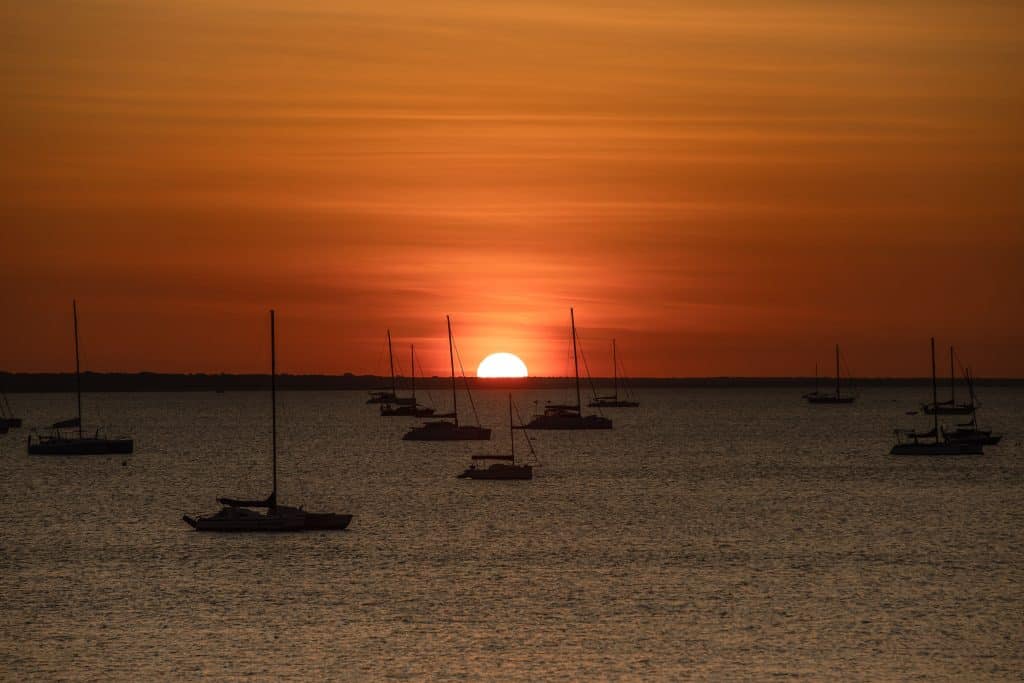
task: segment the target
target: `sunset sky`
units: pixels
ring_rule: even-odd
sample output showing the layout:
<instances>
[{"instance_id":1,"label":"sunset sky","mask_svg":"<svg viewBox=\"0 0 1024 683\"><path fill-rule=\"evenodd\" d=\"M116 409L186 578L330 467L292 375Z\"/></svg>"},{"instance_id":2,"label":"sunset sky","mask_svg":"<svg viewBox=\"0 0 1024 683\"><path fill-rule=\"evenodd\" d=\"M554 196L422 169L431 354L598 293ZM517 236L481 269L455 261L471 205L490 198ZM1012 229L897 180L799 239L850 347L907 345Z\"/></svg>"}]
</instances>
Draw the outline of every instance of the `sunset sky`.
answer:
<instances>
[{"instance_id":1,"label":"sunset sky","mask_svg":"<svg viewBox=\"0 0 1024 683\"><path fill-rule=\"evenodd\" d=\"M855 374L879 376L924 375L929 336L958 345L979 376L1024 376L1024 13L1019 2L675 0L670 2L542 2L278 0L36 0L4 3L0 13L0 143L0 370L71 370L70 299L80 301L84 366L97 371L246 372L266 369L266 309L277 308L281 370L296 373L382 372L383 333L389 326L403 354L414 341L428 374L447 372L444 314L451 314L467 371L491 351L517 352L535 375L565 374L569 306L573 305L592 372L610 375L610 339L616 337L627 372L635 376L809 375L840 341Z\"/></svg>"}]
</instances>

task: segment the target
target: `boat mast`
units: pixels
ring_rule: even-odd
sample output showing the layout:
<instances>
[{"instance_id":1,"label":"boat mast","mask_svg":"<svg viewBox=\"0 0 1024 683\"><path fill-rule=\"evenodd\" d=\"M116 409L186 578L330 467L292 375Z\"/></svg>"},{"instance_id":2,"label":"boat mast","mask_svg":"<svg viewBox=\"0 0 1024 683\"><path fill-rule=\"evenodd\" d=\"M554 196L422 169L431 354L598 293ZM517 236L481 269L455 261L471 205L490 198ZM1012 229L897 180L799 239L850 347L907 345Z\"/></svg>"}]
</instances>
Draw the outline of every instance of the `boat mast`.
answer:
<instances>
[{"instance_id":1,"label":"boat mast","mask_svg":"<svg viewBox=\"0 0 1024 683\"><path fill-rule=\"evenodd\" d=\"M392 397L396 397L397 395L396 375L395 374L391 335L389 329L387 329L387 336L389 357L392 391Z\"/></svg>"},{"instance_id":2,"label":"boat mast","mask_svg":"<svg viewBox=\"0 0 1024 683\"><path fill-rule=\"evenodd\" d=\"M272 508L276 508L277 472L276 427L276 358L275 335L275 312L271 308L270 315L271 366L272 436L273 487L270 499Z\"/></svg>"},{"instance_id":3,"label":"boat mast","mask_svg":"<svg viewBox=\"0 0 1024 683\"><path fill-rule=\"evenodd\" d=\"M951 388L951 406L955 408L956 403L955 400L955 383L954 360L954 349L953 345L950 345L950 366Z\"/></svg>"},{"instance_id":4,"label":"boat mast","mask_svg":"<svg viewBox=\"0 0 1024 683\"><path fill-rule=\"evenodd\" d=\"M571 323L572 341L574 361L576 393L577 397L577 412L581 413L582 411L580 385L577 350L577 345L576 330L574 320L574 312L572 306L570 309Z\"/></svg>"},{"instance_id":5,"label":"boat mast","mask_svg":"<svg viewBox=\"0 0 1024 683\"><path fill-rule=\"evenodd\" d=\"M410 344L411 356L411 394L413 401L413 405L415 409L416 404L415 395L415 359L414 344Z\"/></svg>"},{"instance_id":6,"label":"boat mast","mask_svg":"<svg viewBox=\"0 0 1024 683\"><path fill-rule=\"evenodd\" d=\"M933 426L936 443L939 441L938 430L938 416L937 387L936 371L935 350L935 341L933 336L931 339L931 358L932 376L933 398L933 417L934 419Z\"/></svg>"},{"instance_id":7,"label":"boat mast","mask_svg":"<svg viewBox=\"0 0 1024 683\"><path fill-rule=\"evenodd\" d=\"M454 356L451 325L450 316L446 316L448 336L450 356L451 377L451 381L453 400L453 407L454 423L457 428L458 425L457 396L456 381L454 367Z\"/></svg>"},{"instance_id":8,"label":"boat mast","mask_svg":"<svg viewBox=\"0 0 1024 683\"><path fill-rule=\"evenodd\" d=\"M511 443L511 448L512 462L514 465L515 459L514 431L513 424L513 416L512 395L510 392L508 396L509 402L510 433Z\"/></svg>"},{"instance_id":9,"label":"boat mast","mask_svg":"<svg viewBox=\"0 0 1024 683\"><path fill-rule=\"evenodd\" d=\"M618 401L617 378L617 362L616 343L614 338L612 339L613 353L613 386L614 400Z\"/></svg>"},{"instance_id":10,"label":"boat mast","mask_svg":"<svg viewBox=\"0 0 1024 683\"><path fill-rule=\"evenodd\" d=\"M814 393L817 394L819 393L819 366L816 361L815 368L815 389Z\"/></svg>"},{"instance_id":11,"label":"boat mast","mask_svg":"<svg viewBox=\"0 0 1024 683\"><path fill-rule=\"evenodd\" d=\"M76 376L76 396L78 427L78 434L80 440L83 432L82 421L81 398L80 357L77 306L77 302L73 299L73 319L76 366L75 374Z\"/></svg>"},{"instance_id":12,"label":"boat mast","mask_svg":"<svg viewBox=\"0 0 1024 683\"><path fill-rule=\"evenodd\" d=\"M835 349L836 371L836 397L839 398L840 396L840 357L839 346L840 345L836 344Z\"/></svg>"}]
</instances>

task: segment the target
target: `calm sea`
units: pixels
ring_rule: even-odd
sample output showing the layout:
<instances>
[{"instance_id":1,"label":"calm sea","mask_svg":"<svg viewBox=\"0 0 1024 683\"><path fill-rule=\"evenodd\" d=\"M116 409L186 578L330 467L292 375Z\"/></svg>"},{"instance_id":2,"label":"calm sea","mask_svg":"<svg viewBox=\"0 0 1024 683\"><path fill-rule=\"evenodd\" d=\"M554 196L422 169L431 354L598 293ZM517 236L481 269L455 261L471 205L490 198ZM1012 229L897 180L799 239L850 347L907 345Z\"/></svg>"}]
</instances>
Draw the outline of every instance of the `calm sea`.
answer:
<instances>
[{"instance_id":1,"label":"calm sea","mask_svg":"<svg viewBox=\"0 0 1024 683\"><path fill-rule=\"evenodd\" d=\"M795 677L814 679L1021 679L1024 668L1024 390L983 387L981 421L1008 435L982 457L923 459L887 457L893 427L927 422L904 414L926 396L923 388L868 388L854 406L807 406L793 389L705 389L641 391L642 409L606 411L616 422L612 432L533 432L541 463L532 482L478 482L456 479L471 454L508 451L505 394L481 392L475 396L483 423L496 428L492 442L424 444L399 440L410 420L379 418L360 392L279 394L281 502L356 515L349 531L282 535L217 535L192 532L180 515L214 512L216 495L261 496L270 491L269 396L261 392L86 395L86 420L121 425L137 440L133 457L27 457L24 428L0 437L0 672L4 679L221 679L284 680L407 678L557 680L589 678L712 679ZM70 416L74 399L66 395L13 395L12 403L31 425ZM536 398L565 399L563 392L519 394L524 414Z\"/></svg>"}]
</instances>

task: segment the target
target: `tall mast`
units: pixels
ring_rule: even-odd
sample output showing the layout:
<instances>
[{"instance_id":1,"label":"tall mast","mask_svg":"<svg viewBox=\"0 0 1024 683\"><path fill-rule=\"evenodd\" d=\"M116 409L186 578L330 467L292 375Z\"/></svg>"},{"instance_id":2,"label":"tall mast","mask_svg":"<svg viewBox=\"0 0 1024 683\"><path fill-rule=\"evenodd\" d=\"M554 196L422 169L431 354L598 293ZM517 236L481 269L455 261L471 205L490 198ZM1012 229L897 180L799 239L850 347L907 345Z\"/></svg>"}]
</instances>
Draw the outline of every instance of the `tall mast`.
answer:
<instances>
[{"instance_id":1,"label":"tall mast","mask_svg":"<svg viewBox=\"0 0 1024 683\"><path fill-rule=\"evenodd\" d=\"M390 332L388 328L387 335L389 357L392 391L392 396L397 397L397 389L392 346L392 342Z\"/></svg>"},{"instance_id":2,"label":"tall mast","mask_svg":"<svg viewBox=\"0 0 1024 683\"><path fill-rule=\"evenodd\" d=\"M415 409L416 404L415 395L415 359L414 344L410 344L411 356L411 367L410 374L411 380L411 393L413 401L413 405Z\"/></svg>"},{"instance_id":3,"label":"tall mast","mask_svg":"<svg viewBox=\"0 0 1024 683\"><path fill-rule=\"evenodd\" d=\"M450 316L446 316L448 336L450 356L451 374L451 381L453 400L453 406L454 422L457 428L458 424L457 399L456 381L454 367L454 356L451 325Z\"/></svg>"},{"instance_id":4,"label":"tall mast","mask_svg":"<svg viewBox=\"0 0 1024 683\"><path fill-rule=\"evenodd\" d=\"M933 398L933 409L934 425L933 425L936 442L938 442L938 415L937 388L935 350L935 341L933 336L931 339L931 358L932 376Z\"/></svg>"},{"instance_id":5,"label":"tall mast","mask_svg":"<svg viewBox=\"0 0 1024 683\"><path fill-rule=\"evenodd\" d=\"M955 383L954 360L954 347L950 344L950 366L951 388L951 406L955 407Z\"/></svg>"},{"instance_id":6,"label":"tall mast","mask_svg":"<svg viewBox=\"0 0 1024 683\"><path fill-rule=\"evenodd\" d=\"M77 307L77 302L73 299L73 316L74 336L75 350L76 368L75 372L76 376L76 400L79 438L82 438L82 421L81 398L80 358Z\"/></svg>"},{"instance_id":7,"label":"tall mast","mask_svg":"<svg viewBox=\"0 0 1024 683\"><path fill-rule=\"evenodd\" d=\"M613 353L613 391L616 402L618 400L617 379L617 362L616 343L614 338L612 339Z\"/></svg>"},{"instance_id":8,"label":"tall mast","mask_svg":"<svg viewBox=\"0 0 1024 683\"><path fill-rule=\"evenodd\" d=\"M509 410L510 428L511 448L512 462L515 462L514 456L515 456L514 434L513 421L513 416L512 395L510 392L508 396L509 402Z\"/></svg>"},{"instance_id":9,"label":"tall mast","mask_svg":"<svg viewBox=\"0 0 1024 683\"><path fill-rule=\"evenodd\" d=\"M836 373L836 397L839 398L840 394L840 365L839 346L840 345L836 344L835 349Z\"/></svg>"},{"instance_id":10,"label":"tall mast","mask_svg":"<svg viewBox=\"0 0 1024 683\"><path fill-rule=\"evenodd\" d=\"M571 306L570 311L571 321L572 341L574 361L576 391L577 399L577 412L582 413L580 385L577 351L577 342L573 308Z\"/></svg>"},{"instance_id":11,"label":"tall mast","mask_svg":"<svg viewBox=\"0 0 1024 683\"><path fill-rule=\"evenodd\" d=\"M275 312L271 308L270 315L271 366L272 432L272 451L273 473L273 484L271 496L271 505L276 508L277 474L276 428L276 357L275 334Z\"/></svg>"},{"instance_id":12,"label":"tall mast","mask_svg":"<svg viewBox=\"0 0 1024 683\"><path fill-rule=\"evenodd\" d=\"M816 361L815 368L815 394L819 393L819 366Z\"/></svg>"}]
</instances>

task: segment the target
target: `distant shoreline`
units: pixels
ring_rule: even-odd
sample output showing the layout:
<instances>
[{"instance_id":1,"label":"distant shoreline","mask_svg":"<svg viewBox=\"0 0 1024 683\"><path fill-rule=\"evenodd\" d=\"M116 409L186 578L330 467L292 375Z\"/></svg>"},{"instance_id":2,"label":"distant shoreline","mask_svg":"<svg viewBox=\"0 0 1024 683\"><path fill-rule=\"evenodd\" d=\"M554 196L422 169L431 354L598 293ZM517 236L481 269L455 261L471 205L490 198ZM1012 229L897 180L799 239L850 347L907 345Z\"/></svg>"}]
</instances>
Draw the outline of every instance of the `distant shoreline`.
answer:
<instances>
[{"instance_id":1,"label":"distant shoreline","mask_svg":"<svg viewBox=\"0 0 1024 683\"><path fill-rule=\"evenodd\" d=\"M164 392L265 390L269 385L269 374L233 374L103 373L85 372L82 376L83 390L95 392ZM734 388L807 386L814 383L814 377L695 377L691 378L634 378L619 384L633 388ZM365 391L390 389L390 378L371 375L285 375L278 376L278 387L286 390L333 391L342 390ZM74 391L74 375L70 373L18 373L0 372L0 390L9 393L45 393ZM560 389L574 385L574 378L556 377L534 377L518 379L484 379L472 377L467 380L473 389ZM930 384L930 378L910 377L906 378L858 378L853 382L857 387L880 386L917 386ZM451 385L448 377L427 377L416 379L417 388L437 390L446 389ZM1024 386L1024 378L976 378L977 386ZM596 378L583 381L584 386L610 387L612 378ZM408 378L398 378L399 390L408 390ZM830 386L830 378L818 378L824 388ZM948 384L948 379L940 379L940 386Z\"/></svg>"}]
</instances>

